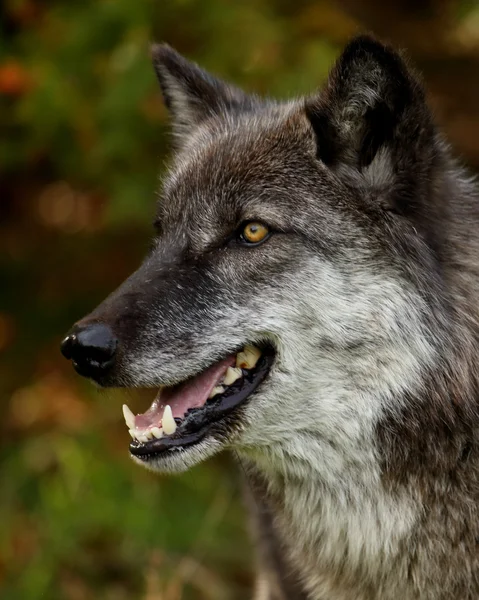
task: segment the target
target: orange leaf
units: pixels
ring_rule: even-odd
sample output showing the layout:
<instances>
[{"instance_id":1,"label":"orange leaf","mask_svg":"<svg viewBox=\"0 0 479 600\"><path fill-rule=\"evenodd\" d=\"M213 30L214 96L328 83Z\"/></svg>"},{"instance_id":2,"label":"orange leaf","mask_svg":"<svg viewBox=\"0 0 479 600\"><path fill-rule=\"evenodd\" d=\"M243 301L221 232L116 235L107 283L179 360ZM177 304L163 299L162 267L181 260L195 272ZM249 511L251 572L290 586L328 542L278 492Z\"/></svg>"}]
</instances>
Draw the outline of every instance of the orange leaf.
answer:
<instances>
[{"instance_id":1,"label":"orange leaf","mask_svg":"<svg viewBox=\"0 0 479 600\"><path fill-rule=\"evenodd\" d=\"M23 66L14 60L10 60L0 65L0 94L15 96L21 95L27 92L31 85L31 80L29 74Z\"/></svg>"}]
</instances>

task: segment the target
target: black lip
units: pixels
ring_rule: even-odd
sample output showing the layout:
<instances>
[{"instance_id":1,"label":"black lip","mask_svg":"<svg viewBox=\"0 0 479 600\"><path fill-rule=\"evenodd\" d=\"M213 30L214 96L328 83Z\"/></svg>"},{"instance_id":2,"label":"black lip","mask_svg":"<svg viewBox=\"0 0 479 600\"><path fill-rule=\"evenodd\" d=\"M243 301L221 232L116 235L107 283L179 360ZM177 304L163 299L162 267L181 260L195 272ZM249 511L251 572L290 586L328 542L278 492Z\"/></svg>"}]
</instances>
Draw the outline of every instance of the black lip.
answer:
<instances>
[{"instance_id":1,"label":"black lip","mask_svg":"<svg viewBox=\"0 0 479 600\"><path fill-rule=\"evenodd\" d=\"M266 378L274 361L275 354L271 347L262 348L262 354L255 368L249 371L244 370L244 375L241 381L240 387L227 388L218 401L205 404L201 409L196 409L186 416L173 435L148 441L144 443L136 441L131 442L129 448L131 454L141 459L146 460L170 450L192 446L205 437L211 426L231 413L249 397Z\"/></svg>"}]
</instances>

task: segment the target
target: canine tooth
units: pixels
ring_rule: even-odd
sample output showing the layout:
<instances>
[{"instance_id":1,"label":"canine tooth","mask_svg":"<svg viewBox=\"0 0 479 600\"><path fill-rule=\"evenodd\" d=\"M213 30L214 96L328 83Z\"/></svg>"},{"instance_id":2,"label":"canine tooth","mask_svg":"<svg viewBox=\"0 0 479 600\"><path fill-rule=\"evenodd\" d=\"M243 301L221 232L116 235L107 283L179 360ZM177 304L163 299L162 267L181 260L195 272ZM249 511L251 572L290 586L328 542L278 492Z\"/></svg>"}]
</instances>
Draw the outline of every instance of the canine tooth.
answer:
<instances>
[{"instance_id":1,"label":"canine tooth","mask_svg":"<svg viewBox=\"0 0 479 600\"><path fill-rule=\"evenodd\" d=\"M125 404L124 404L122 408L123 408L123 414L126 424L129 429L135 429L135 416L134 414L129 407Z\"/></svg>"},{"instance_id":2,"label":"canine tooth","mask_svg":"<svg viewBox=\"0 0 479 600\"><path fill-rule=\"evenodd\" d=\"M162 420L162 424L163 432L167 435L173 434L176 430L177 426L172 414L172 411L170 405L166 405L164 409Z\"/></svg>"},{"instance_id":3,"label":"canine tooth","mask_svg":"<svg viewBox=\"0 0 479 600\"><path fill-rule=\"evenodd\" d=\"M158 427L153 427L150 431L155 438L159 439L163 437L163 429Z\"/></svg>"},{"instance_id":4,"label":"canine tooth","mask_svg":"<svg viewBox=\"0 0 479 600\"><path fill-rule=\"evenodd\" d=\"M246 345L243 350L237 354L236 359L236 367L247 369L253 369L261 356L261 351L254 346L250 345Z\"/></svg>"},{"instance_id":5,"label":"canine tooth","mask_svg":"<svg viewBox=\"0 0 479 600\"><path fill-rule=\"evenodd\" d=\"M136 430L132 428L130 430L129 428L129 432L133 440L134 440L138 439L136 437Z\"/></svg>"},{"instance_id":6,"label":"canine tooth","mask_svg":"<svg viewBox=\"0 0 479 600\"><path fill-rule=\"evenodd\" d=\"M225 374L224 379L223 381L225 385L230 385L242 377L242 372L240 368L234 367L236 368L228 367Z\"/></svg>"},{"instance_id":7,"label":"canine tooth","mask_svg":"<svg viewBox=\"0 0 479 600\"><path fill-rule=\"evenodd\" d=\"M215 396L224 392L225 390L226 389L222 386L217 386L213 388L209 395L209 399L213 398Z\"/></svg>"}]
</instances>

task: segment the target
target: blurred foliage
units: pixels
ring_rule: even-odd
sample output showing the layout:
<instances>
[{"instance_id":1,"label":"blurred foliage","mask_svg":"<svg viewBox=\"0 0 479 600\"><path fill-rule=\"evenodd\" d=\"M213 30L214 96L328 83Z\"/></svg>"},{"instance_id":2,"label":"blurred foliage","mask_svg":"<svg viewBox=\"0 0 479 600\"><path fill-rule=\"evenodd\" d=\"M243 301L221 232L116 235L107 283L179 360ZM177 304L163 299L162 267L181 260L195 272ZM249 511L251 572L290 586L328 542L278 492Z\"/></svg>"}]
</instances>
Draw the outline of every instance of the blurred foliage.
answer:
<instances>
[{"instance_id":1,"label":"blurred foliage","mask_svg":"<svg viewBox=\"0 0 479 600\"><path fill-rule=\"evenodd\" d=\"M8 600L141 598L155 600L247 598L252 582L252 552L247 539L236 471L227 457L221 457L180 477L156 477L136 467L128 460L128 439L119 408L125 392L100 392L76 376L58 353L59 340L74 321L88 312L133 270L148 245L157 179L167 158L169 142L167 117L147 55L151 40L165 40L207 68L251 90L283 97L311 90L322 81L340 48L357 29L370 29L408 49L424 73L435 109L449 136L471 165L479 167L479 6L470 0L355 1L217 0L4 0L0 9L0 395L3 414L0 443L0 597ZM140 393L127 400L140 413L149 402Z\"/></svg>"}]
</instances>

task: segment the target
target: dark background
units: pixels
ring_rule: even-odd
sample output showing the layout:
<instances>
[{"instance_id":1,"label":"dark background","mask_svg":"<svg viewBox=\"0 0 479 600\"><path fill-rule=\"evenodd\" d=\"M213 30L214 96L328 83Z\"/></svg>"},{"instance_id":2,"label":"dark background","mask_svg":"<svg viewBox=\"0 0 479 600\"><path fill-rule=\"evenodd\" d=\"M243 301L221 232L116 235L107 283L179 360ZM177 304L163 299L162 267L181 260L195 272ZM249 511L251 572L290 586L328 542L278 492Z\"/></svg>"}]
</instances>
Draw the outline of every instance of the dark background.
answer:
<instances>
[{"instance_id":1,"label":"dark background","mask_svg":"<svg viewBox=\"0 0 479 600\"><path fill-rule=\"evenodd\" d=\"M335 3L324 0L155 0L4 0L0 9L0 403L0 597L10 600L59 599L229 600L247 598L252 579L253 554L247 538L237 478L228 456L220 457L180 477L157 477L133 465L127 456L129 437L121 415L122 400L143 412L149 400L124 392L101 392L75 375L57 349L62 336L74 321L89 311L136 266L149 243L156 187L169 149L168 123L148 56L149 42L163 39L207 68L251 90L280 97L311 91L322 83L339 50L356 31L371 31L407 50L414 64L423 72L437 118L459 154L472 169L479 169L479 6L477 0L345 0Z\"/></svg>"}]
</instances>

